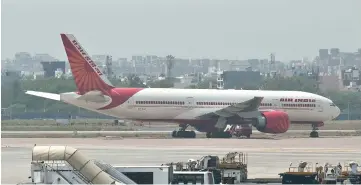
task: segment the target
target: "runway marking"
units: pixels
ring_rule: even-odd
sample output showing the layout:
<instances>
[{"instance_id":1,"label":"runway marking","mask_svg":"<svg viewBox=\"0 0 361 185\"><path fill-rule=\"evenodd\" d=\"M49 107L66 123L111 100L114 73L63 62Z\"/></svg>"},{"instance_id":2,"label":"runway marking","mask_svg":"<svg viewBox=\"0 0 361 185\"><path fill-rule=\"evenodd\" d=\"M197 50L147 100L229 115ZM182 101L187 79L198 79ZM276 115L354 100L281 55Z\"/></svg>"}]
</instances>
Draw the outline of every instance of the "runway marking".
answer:
<instances>
[{"instance_id":1,"label":"runway marking","mask_svg":"<svg viewBox=\"0 0 361 185\"><path fill-rule=\"evenodd\" d=\"M320 153L331 153L329 152L338 153L361 153L361 149L341 148L241 148L237 149L233 148L209 148L204 146L194 147L182 147L182 146L174 148L150 146L128 146L124 145L126 146L108 147L110 146L98 147L97 150L100 149L110 150L114 149L129 150L136 150L138 151L143 150L148 151L146 150L155 151L173 151L180 152L185 151L188 153L210 153L219 152L220 154L220 150L227 151L226 153L230 151L243 152L247 153L262 152L283 152L287 153L296 152L300 154L311 154L315 152ZM82 150L84 149L88 149L88 147L77 147ZM204 148L204 150L200 152L200 148Z\"/></svg>"}]
</instances>

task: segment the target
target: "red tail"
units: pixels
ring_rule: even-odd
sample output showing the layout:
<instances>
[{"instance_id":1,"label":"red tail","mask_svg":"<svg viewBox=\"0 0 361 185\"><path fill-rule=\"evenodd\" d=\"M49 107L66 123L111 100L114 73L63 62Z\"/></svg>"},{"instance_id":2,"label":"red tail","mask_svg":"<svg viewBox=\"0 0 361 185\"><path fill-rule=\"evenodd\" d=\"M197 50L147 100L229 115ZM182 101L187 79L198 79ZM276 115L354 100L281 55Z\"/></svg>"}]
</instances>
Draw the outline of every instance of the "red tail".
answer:
<instances>
[{"instance_id":1,"label":"red tail","mask_svg":"<svg viewBox=\"0 0 361 185\"><path fill-rule=\"evenodd\" d=\"M97 66L87 53L81 46L74 36L70 34L61 34L62 41L70 64L71 69L78 91L81 95L86 93L90 91L97 90L104 92L106 92L110 89L114 87L106 77Z\"/></svg>"}]
</instances>

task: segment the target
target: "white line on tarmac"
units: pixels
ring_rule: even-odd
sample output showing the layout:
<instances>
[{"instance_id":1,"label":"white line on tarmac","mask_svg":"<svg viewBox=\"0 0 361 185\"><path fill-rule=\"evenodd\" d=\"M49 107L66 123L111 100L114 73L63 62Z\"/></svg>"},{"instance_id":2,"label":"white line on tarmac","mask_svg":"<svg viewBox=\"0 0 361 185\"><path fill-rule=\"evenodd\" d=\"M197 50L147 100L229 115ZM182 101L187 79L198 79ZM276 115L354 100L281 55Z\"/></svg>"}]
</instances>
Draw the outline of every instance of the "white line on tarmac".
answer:
<instances>
[{"instance_id":1,"label":"white line on tarmac","mask_svg":"<svg viewBox=\"0 0 361 185\"><path fill-rule=\"evenodd\" d=\"M79 134L128 134L158 134L171 133L171 131L76 131ZM5 131L1 131L2 134L74 134L75 131ZM352 133L361 132L361 131L357 130L320 130L317 132L322 133L338 133L336 132L343 133ZM289 130L288 133L297 133L310 132L310 130ZM254 129L253 133L263 133L255 130ZM200 134L204 134L204 133L196 131L196 133Z\"/></svg>"}]
</instances>

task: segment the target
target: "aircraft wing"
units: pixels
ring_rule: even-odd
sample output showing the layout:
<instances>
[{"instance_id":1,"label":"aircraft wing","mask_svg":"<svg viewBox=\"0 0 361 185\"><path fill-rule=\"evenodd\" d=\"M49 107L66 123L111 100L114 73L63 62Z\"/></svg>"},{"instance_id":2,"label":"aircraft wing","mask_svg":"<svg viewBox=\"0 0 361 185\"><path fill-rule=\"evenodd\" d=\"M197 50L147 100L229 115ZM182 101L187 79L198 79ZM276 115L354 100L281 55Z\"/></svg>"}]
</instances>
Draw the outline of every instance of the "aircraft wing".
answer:
<instances>
[{"instance_id":1,"label":"aircraft wing","mask_svg":"<svg viewBox=\"0 0 361 185\"><path fill-rule=\"evenodd\" d=\"M263 97L255 97L249 100L248 100L241 103L234 104L216 111L201 115L196 118L201 119L208 119L214 117L226 117L226 118L234 116L247 117L254 117L258 115L259 113L258 109L262 100L263 100Z\"/></svg>"}]
</instances>

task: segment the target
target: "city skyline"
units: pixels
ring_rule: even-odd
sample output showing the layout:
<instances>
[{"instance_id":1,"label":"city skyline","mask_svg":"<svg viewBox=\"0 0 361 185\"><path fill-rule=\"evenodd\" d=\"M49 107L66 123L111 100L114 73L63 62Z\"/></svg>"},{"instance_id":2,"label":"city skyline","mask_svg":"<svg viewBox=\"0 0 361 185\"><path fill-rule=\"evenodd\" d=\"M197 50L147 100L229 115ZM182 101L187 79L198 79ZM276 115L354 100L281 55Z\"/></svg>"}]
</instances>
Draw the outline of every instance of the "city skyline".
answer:
<instances>
[{"instance_id":1,"label":"city skyline","mask_svg":"<svg viewBox=\"0 0 361 185\"><path fill-rule=\"evenodd\" d=\"M3 0L2 5L2 59L13 58L16 52L28 52L33 55L37 53L46 53L60 60L67 60L60 38L60 33L65 32L74 34L91 55L106 54L112 55L114 59L122 57L131 58L132 55L151 55L164 56L171 54L180 58L208 58L241 60L253 58L269 58L270 53L275 53L277 60L285 61L305 57L311 58L318 55L318 49L340 48L341 51L356 52L361 46L361 12L356 9L361 6L361 1L354 0L342 1L321 0L317 1L294 1L290 2L286 0L260 1L214 1L164 1L160 0L146 1L116 1L110 0L99 3L101 1L72 1L66 0L56 1L35 0L31 1L11 0Z\"/></svg>"}]
</instances>

